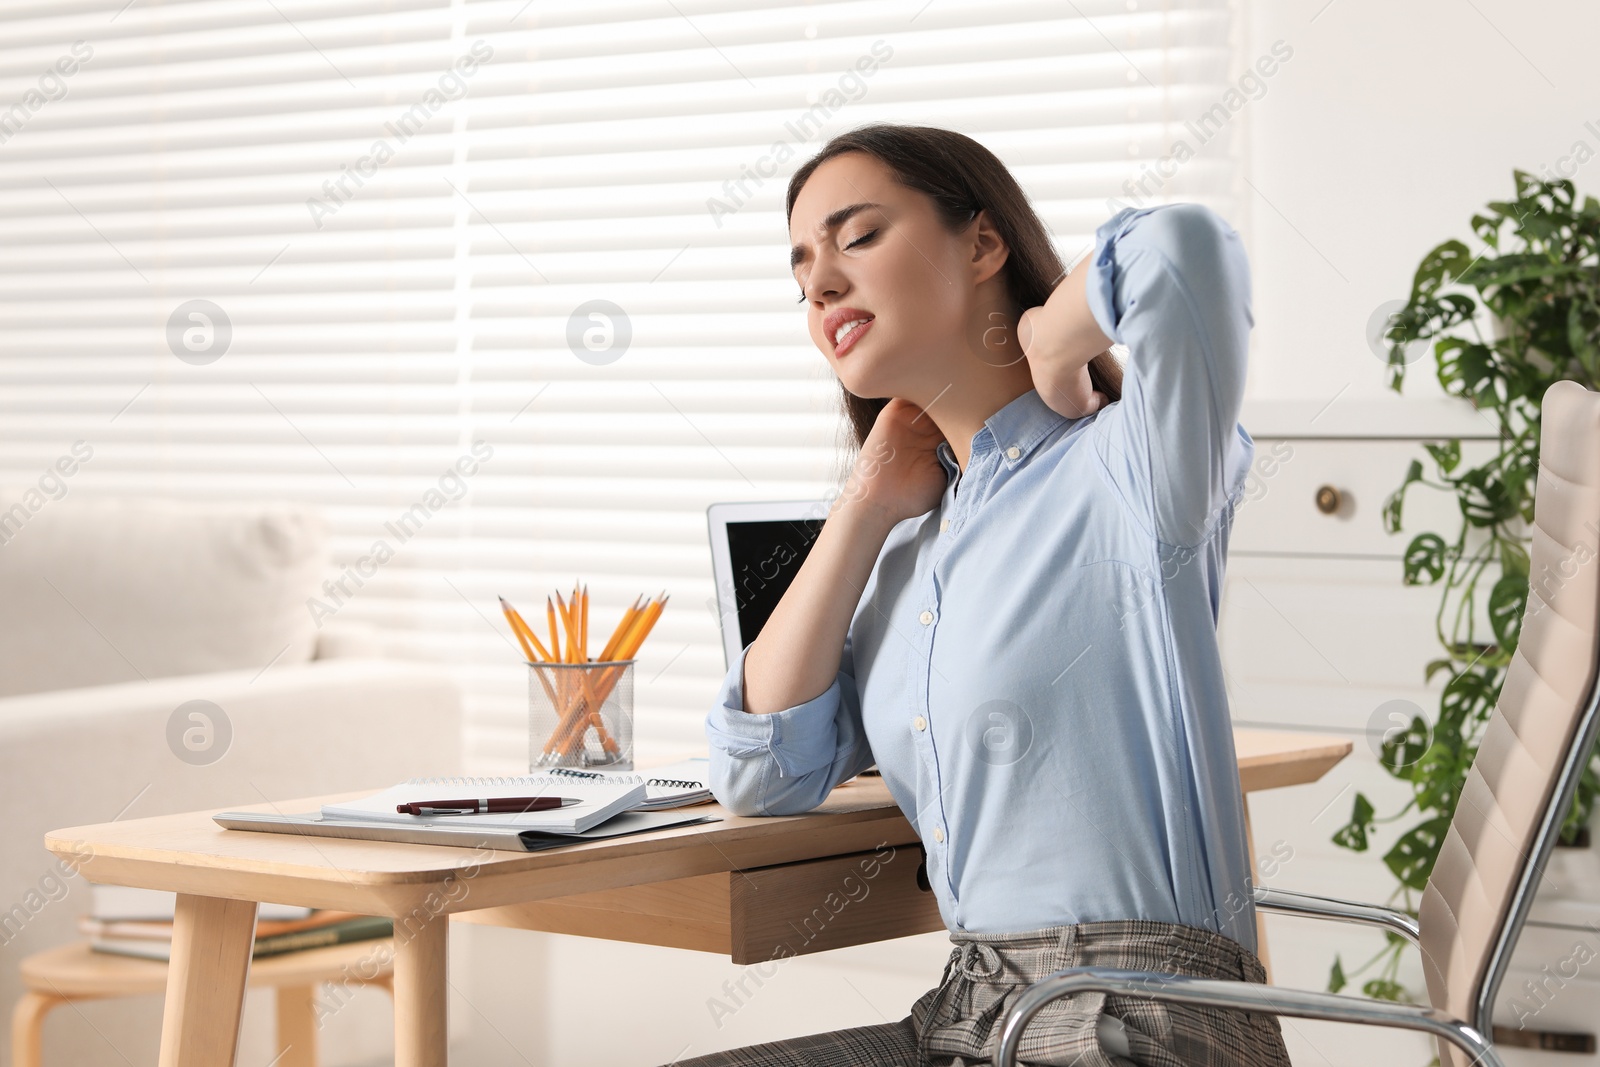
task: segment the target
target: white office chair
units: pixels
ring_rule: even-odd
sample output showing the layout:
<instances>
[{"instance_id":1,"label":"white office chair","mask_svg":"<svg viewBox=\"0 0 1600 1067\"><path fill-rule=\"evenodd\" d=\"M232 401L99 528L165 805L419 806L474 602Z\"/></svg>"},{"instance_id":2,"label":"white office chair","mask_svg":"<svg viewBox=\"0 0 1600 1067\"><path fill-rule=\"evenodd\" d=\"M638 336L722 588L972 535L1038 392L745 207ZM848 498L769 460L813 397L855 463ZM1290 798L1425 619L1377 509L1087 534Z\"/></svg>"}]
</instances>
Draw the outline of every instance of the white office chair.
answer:
<instances>
[{"instance_id":1,"label":"white office chair","mask_svg":"<svg viewBox=\"0 0 1600 1067\"><path fill-rule=\"evenodd\" d=\"M1056 971L1024 991L1003 1022L997 1065L1014 1067L1024 1027L1043 1006L1066 995L1088 991L1282 1015L1425 1031L1437 1038L1444 1067L1501 1066L1492 1044L1491 1009L1543 872L1596 740L1600 577L1594 533L1600 529L1600 395L1570 380L1552 384L1542 399L1540 465L1536 484L1530 591L1519 642L1423 897L1417 921L1387 908L1258 887L1253 893L1258 908L1382 926L1401 934L1421 949L1430 1004L1416 1005L1251 983L1087 966Z\"/></svg>"}]
</instances>

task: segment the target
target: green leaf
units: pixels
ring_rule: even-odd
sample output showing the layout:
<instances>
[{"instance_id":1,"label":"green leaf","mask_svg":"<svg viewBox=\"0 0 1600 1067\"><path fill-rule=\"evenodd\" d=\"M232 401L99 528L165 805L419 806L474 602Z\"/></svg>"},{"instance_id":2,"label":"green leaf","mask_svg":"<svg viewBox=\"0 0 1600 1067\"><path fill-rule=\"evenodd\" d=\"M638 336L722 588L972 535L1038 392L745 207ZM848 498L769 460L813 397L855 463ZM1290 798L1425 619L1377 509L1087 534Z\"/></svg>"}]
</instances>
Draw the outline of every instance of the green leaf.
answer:
<instances>
[{"instance_id":1,"label":"green leaf","mask_svg":"<svg viewBox=\"0 0 1600 1067\"><path fill-rule=\"evenodd\" d=\"M1415 715L1405 730L1388 734L1381 743L1380 762L1391 775L1398 778L1411 779L1414 768L1432 744L1431 730L1425 719Z\"/></svg>"},{"instance_id":2,"label":"green leaf","mask_svg":"<svg viewBox=\"0 0 1600 1067\"><path fill-rule=\"evenodd\" d=\"M1440 658L1429 661L1425 668L1425 683L1430 681L1435 673L1441 669L1449 669L1452 665L1454 661L1449 658Z\"/></svg>"},{"instance_id":3,"label":"green leaf","mask_svg":"<svg viewBox=\"0 0 1600 1067\"><path fill-rule=\"evenodd\" d=\"M1439 535L1432 533L1424 533L1416 536L1408 545L1404 555L1404 582L1408 585L1432 584L1438 581L1445 571L1445 543Z\"/></svg>"},{"instance_id":4,"label":"green leaf","mask_svg":"<svg viewBox=\"0 0 1600 1067\"><path fill-rule=\"evenodd\" d=\"M1593 379L1600 364L1600 349L1597 349L1595 331L1584 319L1582 301L1572 300L1568 308L1567 323L1567 341L1574 355L1587 374Z\"/></svg>"},{"instance_id":5,"label":"green leaf","mask_svg":"<svg viewBox=\"0 0 1600 1067\"><path fill-rule=\"evenodd\" d=\"M1553 202L1562 207L1570 210L1575 200L1575 188L1570 180L1562 178L1544 184Z\"/></svg>"},{"instance_id":6,"label":"green leaf","mask_svg":"<svg viewBox=\"0 0 1600 1067\"><path fill-rule=\"evenodd\" d=\"M1439 467L1442 472L1447 473L1451 472L1459 462L1461 453L1459 439L1452 439L1443 445L1427 444L1423 445Z\"/></svg>"},{"instance_id":7,"label":"green leaf","mask_svg":"<svg viewBox=\"0 0 1600 1067\"><path fill-rule=\"evenodd\" d=\"M1381 510L1382 520L1385 531L1391 535L1401 532L1401 528L1404 488L1392 491L1385 500Z\"/></svg>"},{"instance_id":8,"label":"green leaf","mask_svg":"<svg viewBox=\"0 0 1600 1067\"><path fill-rule=\"evenodd\" d=\"M1508 287L1531 281L1541 282L1540 289L1553 289L1560 279L1583 277L1586 272L1592 273L1592 266L1554 262L1545 254L1537 252L1504 254L1496 259L1478 258L1458 281L1463 284L1470 284L1480 291L1493 287ZM1549 235L1535 234L1541 238Z\"/></svg>"},{"instance_id":9,"label":"green leaf","mask_svg":"<svg viewBox=\"0 0 1600 1067\"><path fill-rule=\"evenodd\" d=\"M1403 369L1412 346L1433 337L1441 329L1454 325L1456 320L1451 313L1453 303L1448 306L1429 299L1406 305L1391 316L1389 325L1380 338L1388 342L1387 362L1397 370Z\"/></svg>"},{"instance_id":10,"label":"green leaf","mask_svg":"<svg viewBox=\"0 0 1600 1067\"><path fill-rule=\"evenodd\" d=\"M1434 330L1435 334L1441 330L1472 320L1478 308L1478 302L1471 296L1464 293L1442 294L1435 302L1435 314L1439 320Z\"/></svg>"},{"instance_id":11,"label":"green leaf","mask_svg":"<svg viewBox=\"0 0 1600 1067\"><path fill-rule=\"evenodd\" d=\"M1530 573L1530 560L1527 550L1517 541L1509 539L1501 539L1499 543L1500 562L1503 574L1507 576L1518 575L1526 584Z\"/></svg>"},{"instance_id":12,"label":"green leaf","mask_svg":"<svg viewBox=\"0 0 1600 1067\"><path fill-rule=\"evenodd\" d=\"M1459 337L1448 337L1440 340L1436 347L1439 354L1439 375L1441 382L1451 394L1471 399L1492 398L1494 382L1496 378L1494 351L1491 346Z\"/></svg>"},{"instance_id":13,"label":"green leaf","mask_svg":"<svg viewBox=\"0 0 1600 1067\"><path fill-rule=\"evenodd\" d=\"M1450 824L1450 816L1441 815L1426 820L1402 834L1395 844L1383 858L1385 863L1398 880L1407 887L1419 891L1426 888L1428 878Z\"/></svg>"},{"instance_id":14,"label":"green leaf","mask_svg":"<svg viewBox=\"0 0 1600 1067\"><path fill-rule=\"evenodd\" d=\"M1418 302L1420 297L1432 294L1446 281L1454 277L1457 272L1471 262L1472 256L1467 246L1458 240L1451 239L1443 242L1426 254L1415 272L1411 297L1411 302Z\"/></svg>"},{"instance_id":15,"label":"green leaf","mask_svg":"<svg viewBox=\"0 0 1600 1067\"><path fill-rule=\"evenodd\" d=\"M1336 954L1330 973L1327 991L1337 993L1347 984L1340 957Z\"/></svg>"},{"instance_id":16,"label":"green leaf","mask_svg":"<svg viewBox=\"0 0 1600 1067\"><path fill-rule=\"evenodd\" d=\"M1492 248L1498 249L1498 241L1502 220L1498 218L1474 214L1469 222L1475 234Z\"/></svg>"},{"instance_id":17,"label":"green leaf","mask_svg":"<svg viewBox=\"0 0 1600 1067\"><path fill-rule=\"evenodd\" d=\"M1387 532L1391 534L1400 532L1404 496L1408 487L1422 478L1423 468L1420 460L1412 459L1409 464L1404 478L1401 484L1386 500L1382 510L1384 526Z\"/></svg>"},{"instance_id":18,"label":"green leaf","mask_svg":"<svg viewBox=\"0 0 1600 1067\"><path fill-rule=\"evenodd\" d=\"M1371 998L1393 1001L1401 1001L1406 999L1405 990L1401 984L1393 980L1385 978L1375 978L1364 983L1362 989L1364 994Z\"/></svg>"},{"instance_id":19,"label":"green leaf","mask_svg":"<svg viewBox=\"0 0 1600 1067\"><path fill-rule=\"evenodd\" d=\"M1424 754L1413 771L1412 782L1415 806L1419 812L1449 813L1453 811L1470 765L1471 757L1468 747L1462 744L1459 737L1442 736L1436 727L1435 742Z\"/></svg>"},{"instance_id":20,"label":"green leaf","mask_svg":"<svg viewBox=\"0 0 1600 1067\"><path fill-rule=\"evenodd\" d=\"M1528 579L1524 575L1504 574L1496 582L1491 591L1488 606L1489 620L1499 645L1504 648L1515 648L1518 641L1528 593Z\"/></svg>"},{"instance_id":21,"label":"green leaf","mask_svg":"<svg viewBox=\"0 0 1600 1067\"><path fill-rule=\"evenodd\" d=\"M1522 225L1518 231L1528 242L1551 242L1559 236L1561 227L1560 221L1531 209L1522 219Z\"/></svg>"},{"instance_id":22,"label":"green leaf","mask_svg":"<svg viewBox=\"0 0 1600 1067\"><path fill-rule=\"evenodd\" d=\"M1336 844L1353 851L1365 851L1368 847L1368 833L1371 829L1375 812L1369 800L1362 793L1356 792L1350 821L1332 836L1332 841Z\"/></svg>"},{"instance_id":23,"label":"green leaf","mask_svg":"<svg viewBox=\"0 0 1600 1067\"><path fill-rule=\"evenodd\" d=\"M1410 941L1403 936L1391 930L1385 930L1383 935L1389 948L1395 951L1403 951L1411 945ZM1418 917L1415 909L1407 908L1402 910L1413 918Z\"/></svg>"},{"instance_id":24,"label":"green leaf","mask_svg":"<svg viewBox=\"0 0 1600 1067\"><path fill-rule=\"evenodd\" d=\"M1458 736L1466 729L1467 724L1481 720L1492 708L1497 695L1491 688L1485 675L1475 670L1465 670L1451 677L1441 694L1441 712L1435 735L1450 737Z\"/></svg>"},{"instance_id":25,"label":"green leaf","mask_svg":"<svg viewBox=\"0 0 1600 1067\"><path fill-rule=\"evenodd\" d=\"M1458 500L1463 518L1472 525L1482 527L1494 526L1508 521L1519 511L1518 500L1519 494L1513 491L1512 486L1493 470L1486 466L1465 473L1456 480Z\"/></svg>"}]
</instances>

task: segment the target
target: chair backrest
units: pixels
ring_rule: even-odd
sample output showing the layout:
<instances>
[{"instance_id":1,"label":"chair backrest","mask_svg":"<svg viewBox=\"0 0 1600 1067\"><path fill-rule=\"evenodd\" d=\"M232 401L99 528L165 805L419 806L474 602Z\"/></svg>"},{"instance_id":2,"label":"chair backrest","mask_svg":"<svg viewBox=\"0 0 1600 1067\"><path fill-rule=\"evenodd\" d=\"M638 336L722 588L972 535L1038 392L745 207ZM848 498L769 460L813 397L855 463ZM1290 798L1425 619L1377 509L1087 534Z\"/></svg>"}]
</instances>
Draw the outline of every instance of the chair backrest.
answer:
<instances>
[{"instance_id":1,"label":"chair backrest","mask_svg":"<svg viewBox=\"0 0 1600 1067\"><path fill-rule=\"evenodd\" d=\"M1600 594L1600 396L1569 380L1551 385L1542 399L1540 455L1530 553L1530 590L1519 641L1420 905L1421 949L1430 1002L1489 1034L1489 1010L1570 799L1597 721L1593 706ZM1465 1065L1454 1049L1441 1048L1441 1064Z\"/></svg>"}]
</instances>

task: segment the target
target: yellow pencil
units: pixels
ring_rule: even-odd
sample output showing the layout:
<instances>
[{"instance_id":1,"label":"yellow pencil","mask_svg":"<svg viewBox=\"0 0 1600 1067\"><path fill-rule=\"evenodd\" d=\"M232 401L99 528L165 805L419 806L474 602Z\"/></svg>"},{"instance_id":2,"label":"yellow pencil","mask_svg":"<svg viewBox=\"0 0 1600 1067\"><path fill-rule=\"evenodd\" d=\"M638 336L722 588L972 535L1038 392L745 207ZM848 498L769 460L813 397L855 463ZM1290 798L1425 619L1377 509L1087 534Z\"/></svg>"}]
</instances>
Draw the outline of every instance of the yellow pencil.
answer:
<instances>
[{"instance_id":1,"label":"yellow pencil","mask_svg":"<svg viewBox=\"0 0 1600 1067\"><path fill-rule=\"evenodd\" d=\"M559 750L565 758L572 758L584 731L585 719L604 730L598 711L626 668L618 667L602 672L595 687L588 686L588 678L583 679L587 707L569 706L567 715L549 740L545 751ZM598 662L605 662L613 658L629 660L638 649L664 608L668 597L664 590L661 597L641 610L638 606L639 597L624 615Z\"/></svg>"},{"instance_id":2,"label":"yellow pencil","mask_svg":"<svg viewBox=\"0 0 1600 1067\"><path fill-rule=\"evenodd\" d=\"M512 629L515 637L521 646L527 661L535 662L535 652L519 625L519 618L502 595L499 600L503 613Z\"/></svg>"},{"instance_id":3,"label":"yellow pencil","mask_svg":"<svg viewBox=\"0 0 1600 1067\"><path fill-rule=\"evenodd\" d=\"M587 660L587 644L589 597L586 584L582 593L581 609L579 630L580 636L579 648L580 652L579 660L582 662Z\"/></svg>"},{"instance_id":4,"label":"yellow pencil","mask_svg":"<svg viewBox=\"0 0 1600 1067\"><path fill-rule=\"evenodd\" d=\"M604 648L600 657L600 662L609 661L641 610L638 604L639 597L625 612L623 617Z\"/></svg>"},{"instance_id":5,"label":"yellow pencil","mask_svg":"<svg viewBox=\"0 0 1600 1067\"><path fill-rule=\"evenodd\" d=\"M616 658L622 660L632 658L640 646L664 608L667 598L665 590L660 598L650 603L636 620L616 652Z\"/></svg>"},{"instance_id":6,"label":"yellow pencil","mask_svg":"<svg viewBox=\"0 0 1600 1067\"><path fill-rule=\"evenodd\" d=\"M595 699L589 680L581 671L578 680L580 695L564 703L557 727L548 740L544 752L560 749L564 758L572 758L589 722L595 725L604 749L614 753L618 748L605 729L599 711L603 698ZM568 638L565 662L572 663L588 662L582 646L586 643L579 628L579 619L585 608L583 601L587 596L575 585L573 602L570 607L556 592L556 610L560 615Z\"/></svg>"},{"instance_id":7,"label":"yellow pencil","mask_svg":"<svg viewBox=\"0 0 1600 1067\"><path fill-rule=\"evenodd\" d=\"M500 597L501 607L530 661L535 661L534 651L537 650L539 661L551 661L551 655L544 647L520 613L506 601L505 597Z\"/></svg>"},{"instance_id":8,"label":"yellow pencil","mask_svg":"<svg viewBox=\"0 0 1600 1067\"><path fill-rule=\"evenodd\" d=\"M576 662L577 651L573 615L566 601L562 599L561 594L556 592L556 606L562 625L562 630L566 643L566 654L562 662Z\"/></svg>"},{"instance_id":9,"label":"yellow pencil","mask_svg":"<svg viewBox=\"0 0 1600 1067\"><path fill-rule=\"evenodd\" d=\"M661 596L638 614L627 635L615 651L614 658L618 660L632 660L666 605L669 596L663 591ZM604 671L596 688L600 702L606 698L627 666L618 666Z\"/></svg>"}]
</instances>

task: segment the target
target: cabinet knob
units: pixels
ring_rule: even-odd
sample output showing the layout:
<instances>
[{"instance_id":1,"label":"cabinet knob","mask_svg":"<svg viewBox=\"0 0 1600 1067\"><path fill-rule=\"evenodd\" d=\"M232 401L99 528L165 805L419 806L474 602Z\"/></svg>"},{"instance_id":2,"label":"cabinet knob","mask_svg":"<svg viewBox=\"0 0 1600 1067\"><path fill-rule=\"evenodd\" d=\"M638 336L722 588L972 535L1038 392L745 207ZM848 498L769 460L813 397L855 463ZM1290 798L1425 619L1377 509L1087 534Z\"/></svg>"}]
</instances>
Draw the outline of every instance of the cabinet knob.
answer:
<instances>
[{"instance_id":1,"label":"cabinet knob","mask_svg":"<svg viewBox=\"0 0 1600 1067\"><path fill-rule=\"evenodd\" d=\"M1339 510L1342 502L1342 495L1338 489L1329 485L1322 485L1316 491L1315 500L1318 510L1325 514L1333 514Z\"/></svg>"}]
</instances>

